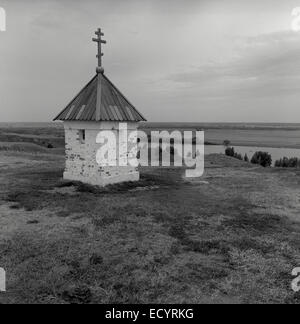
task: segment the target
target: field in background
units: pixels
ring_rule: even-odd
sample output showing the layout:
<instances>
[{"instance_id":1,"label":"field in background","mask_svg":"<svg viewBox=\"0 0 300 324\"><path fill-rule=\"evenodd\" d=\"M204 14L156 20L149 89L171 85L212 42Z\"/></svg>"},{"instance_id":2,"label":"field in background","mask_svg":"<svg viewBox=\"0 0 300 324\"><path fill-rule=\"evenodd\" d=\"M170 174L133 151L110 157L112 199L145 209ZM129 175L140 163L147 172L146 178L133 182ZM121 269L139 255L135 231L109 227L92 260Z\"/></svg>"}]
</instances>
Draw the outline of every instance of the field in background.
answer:
<instances>
[{"instance_id":1,"label":"field in background","mask_svg":"<svg viewBox=\"0 0 300 324\"><path fill-rule=\"evenodd\" d=\"M0 303L251 303L299 303L300 295L291 291L292 269L300 266L300 220L299 216L300 174L299 170L265 169L221 155L211 155L206 160L206 169L204 178L187 181L183 177L183 169L161 168L142 168L142 181L101 189L81 184L61 181L64 164L62 128L20 128L0 130L0 244L0 266L7 270L7 294L0 294Z\"/></svg>"},{"instance_id":2,"label":"field in background","mask_svg":"<svg viewBox=\"0 0 300 324\"><path fill-rule=\"evenodd\" d=\"M64 153L65 142L64 137L64 131L62 125L53 123L26 124L18 123L14 124L8 123L0 123L0 154L3 152L21 152L33 154L54 154L63 155ZM1 163L1 156L0 161Z\"/></svg>"}]
</instances>

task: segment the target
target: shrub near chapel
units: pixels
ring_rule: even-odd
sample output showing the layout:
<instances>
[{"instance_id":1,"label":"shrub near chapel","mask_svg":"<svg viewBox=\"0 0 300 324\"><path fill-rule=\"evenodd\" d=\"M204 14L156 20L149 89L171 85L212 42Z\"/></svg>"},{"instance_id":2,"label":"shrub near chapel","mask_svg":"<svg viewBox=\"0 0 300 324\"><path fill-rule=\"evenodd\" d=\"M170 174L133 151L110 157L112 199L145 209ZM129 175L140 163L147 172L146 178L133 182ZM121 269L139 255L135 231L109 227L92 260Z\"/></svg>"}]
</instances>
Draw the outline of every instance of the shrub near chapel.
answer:
<instances>
[{"instance_id":1,"label":"shrub near chapel","mask_svg":"<svg viewBox=\"0 0 300 324\"><path fill-rule=\"evenodd\" d=\"M299 168L300 166L300 160L298 158L294 157L295 158L289 158L285 157L281 159L276 161L275 163L275 167L290 168Z\"/></svg>"},{"instance_id":2,"label":"shrub near chapel","mask_svg":"<svg viewBox=\"0 0 300 324\"><path fill-rule=\"evenodd\" d=\"M270 167L272 164L272 159L271 155L267 152L263 152L259 151L254 154L251 160L251 163L256 164L258 164L264 167Z\"/></svg>"},{"instance_id":3,"label":"shrub near chapel","mask_svg":"<svg viewBox=\"0 0 300 324\"><path fill-rule=\"evenodd\" d=\"M236 152L235 151L234 147L227 147L225 151L225 153L227 156L235 158L239 160L243 160L243 159L242 155Z\"/></svg>"}]
</instances>

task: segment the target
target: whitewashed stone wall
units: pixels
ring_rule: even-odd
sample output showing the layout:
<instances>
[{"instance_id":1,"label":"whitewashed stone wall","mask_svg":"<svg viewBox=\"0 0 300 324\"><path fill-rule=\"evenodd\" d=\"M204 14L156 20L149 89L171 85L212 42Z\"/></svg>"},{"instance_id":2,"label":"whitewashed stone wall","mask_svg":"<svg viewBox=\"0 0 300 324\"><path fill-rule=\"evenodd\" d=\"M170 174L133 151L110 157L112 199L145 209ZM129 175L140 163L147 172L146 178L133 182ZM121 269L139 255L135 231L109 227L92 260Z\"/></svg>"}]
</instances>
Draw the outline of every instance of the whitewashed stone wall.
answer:
<instances>
[{"instance_id":1,"label":"whitewashed stone wall","mask_svg":"<svg viewBox=\"0 0 300 324\"><path fill-rule=\"evenodd\" d=\"M111 130L117 135L117 143L118 145L119 131L119 122L89 122L71 121L69 122L64 122L66 147L66 163L64 175L64 179L79 181L93 185L104 186L111 184L129 181L139 181L139 173L137 168L129 166L123 167L103 167L99 166L96 160L97 152L101 145L96 143L96 138L100 130ZM137 129L137 123L127 123L128 128L128 132ZM81 143L79 130L85 130L85 143Z\"/></svg>"}]
</instances>

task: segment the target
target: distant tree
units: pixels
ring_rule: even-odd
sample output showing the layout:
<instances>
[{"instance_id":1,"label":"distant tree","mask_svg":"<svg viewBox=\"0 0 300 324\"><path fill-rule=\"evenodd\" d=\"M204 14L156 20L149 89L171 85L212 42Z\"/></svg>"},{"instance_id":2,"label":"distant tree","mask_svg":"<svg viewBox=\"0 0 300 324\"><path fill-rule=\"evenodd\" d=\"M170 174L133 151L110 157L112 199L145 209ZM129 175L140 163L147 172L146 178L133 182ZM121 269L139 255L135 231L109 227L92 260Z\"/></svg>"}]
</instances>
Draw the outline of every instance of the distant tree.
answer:
<instances>
[{"instance_id":1,"label":"distant tree","mask_svg":"<svg viewBox=\"0 0 300 324\"><path fill-rule=\"evenodd\" d=\"M270 167L272 164L272 159L271 155L267 152L263 152L259 151L254 154L251 160L251 163L256 164L258 164L264 167Z\"/></svg>"},{"instance_id":2,"label":"distant tree","mask_svg":"<svg viewBox=\"0 0 300 324\"><path fill-rule=\"evenodd\" d=\"M175 150L174 145L171 145L170 148L170 155L173 156L175 155Z\"/></svg>"},{"instance_id":3,"label":"distant tree","mask_svg":"<svg viewBox=\"0 0 300 324\"><path fill-rule=\"evenodd\" d=\"M233 147L227 147L225 151L225 155L227 156L234 157L235 153L235 151Z\"/></svg>"},{"instance_id":4,"label":"distant tree","mask_svg":"<svg viewBox=\"0 0 300 324\"><path fill-rule=\"evenodd\" d=\"M244 159L245 162L249 162L249 159L247 154L245 154Z\"/></svg>"},{"instance_id":5,"label":"distant tree","mask_svg":"<svg viewBox=\"0 0 300 324\"><path fill-rule=\"evenodd\" d=\"M224 140L223 145L225 147L229 147L231 143L231 141L229 140Z\"/></svg>"},{"instance_id":6,"label":"distant tree","mask_svg":"<svg viewBox=\"0 0 300 324\"><path fill-rule=\"evenodd\" d=\"M298 163L298 159L294 157L294 158L289 159L288 167L295 168L297 167Z\"/></svg>"},{"instance_id":7,"label":"distant tree","mask_svg":"<svg viewBox=\"0 0 300 324\"><path fill-rule=\"evenodd\" d=\"M281 167L282 165L282 159L278 160L276 160L275 163L275 167Z\"/></svg>"},{"instance_id":8,"label":"distant tree","mask_svg":"<svg viewBox=\"0 0 300 324\"><path fill-rule=\"evenodd\" d=\"M287 168L289 164L289 159L286 157L285 156L282 160L282 166L283 168Z\"/></svg>"},{"instance_id":9,"label":"distant tree","mask_svg":"<svg viewBox=\"0 0 300 324\"><path fill-rule=\"evenodd\" d=\"M289 158L285 157L278 160L275 163L275 167L290 168L296 168L300 167L300 160L298 158L294 157L295 158Z\"/></svg>"},{"instance_id":10,"label":"distant tree","mask_svg":"<svg viewBox=\"0 0 300 324\"><path fill-rule=\"evenodd\" d=\"M234 159L235 158L242 161L243 159L242 155L238 153L235 153L234 155Z\"/></svg>"},{"instance_id":11,"label":"distant tree","mask_svg":"<svg viewBox=\"0 0 300 324\"><path fill-rule=\"evenodd\" d=\"M231 157L235 158L242 161L243 159L242 155L236 152L235 151L234 147L227 147L225 151L225 155Z\"/></svg>"},{"instance_id":12,"label":"distant tree","mask_svg":"<svg viewBox=\"0 0 300 324\"><path fill-rule=\"evenodd\" d=\"M48 149L53 149L54 147L50 142L47 146Z\"/></svg>"}]
</instances>

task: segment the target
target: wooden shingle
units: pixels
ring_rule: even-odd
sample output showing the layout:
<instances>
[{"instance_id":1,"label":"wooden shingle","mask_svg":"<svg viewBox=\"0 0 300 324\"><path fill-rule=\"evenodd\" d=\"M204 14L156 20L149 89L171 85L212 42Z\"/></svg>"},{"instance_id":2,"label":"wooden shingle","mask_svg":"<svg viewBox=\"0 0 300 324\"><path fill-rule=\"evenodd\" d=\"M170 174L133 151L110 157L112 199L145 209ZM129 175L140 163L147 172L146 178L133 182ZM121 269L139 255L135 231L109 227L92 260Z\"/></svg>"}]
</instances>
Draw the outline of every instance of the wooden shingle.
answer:
<instances>
[{"instance_id":1,"label":"wooden shingle","mask_svg":"<svg viewBox=\"0 0 300 324\"><path fill-rule=\"evenodd\" d=\"M96 111L97 91L98 78L101 78L101 97L100 120L101 121L135 122L146 121L146 120L109 79L103 73L98 73L79 93L67 106L54 120L69 121L96 121Z\"/></svg>"}]
</instances>

